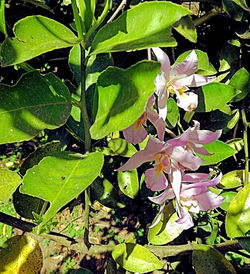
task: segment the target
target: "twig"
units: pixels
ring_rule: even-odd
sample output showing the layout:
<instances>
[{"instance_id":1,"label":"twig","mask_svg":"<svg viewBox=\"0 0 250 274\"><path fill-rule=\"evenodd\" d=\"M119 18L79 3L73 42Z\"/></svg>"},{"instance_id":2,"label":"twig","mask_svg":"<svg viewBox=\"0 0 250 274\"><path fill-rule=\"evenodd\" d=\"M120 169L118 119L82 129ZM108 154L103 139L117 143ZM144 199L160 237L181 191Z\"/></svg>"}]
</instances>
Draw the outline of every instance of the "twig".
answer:
<instances>
[{"instance_id":1,"label":"twig","mask_svg":"<svg viewBox=\"0 0 250 274\"><path fill-rule=\"evenodd\" d=\"M122 1L111 17L109 19L107 22L108 23L112 22L117 15L125 6L127 2L127 0L122 0Z\"/></svg>"}]
</instances>

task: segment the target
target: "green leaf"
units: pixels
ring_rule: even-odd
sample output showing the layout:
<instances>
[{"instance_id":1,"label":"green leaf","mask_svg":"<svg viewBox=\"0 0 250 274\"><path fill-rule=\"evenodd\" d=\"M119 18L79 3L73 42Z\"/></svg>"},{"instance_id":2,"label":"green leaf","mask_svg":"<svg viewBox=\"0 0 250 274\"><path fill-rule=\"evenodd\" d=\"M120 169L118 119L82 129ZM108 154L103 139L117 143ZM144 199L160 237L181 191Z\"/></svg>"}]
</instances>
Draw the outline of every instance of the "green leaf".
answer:
<instances>
[{"instance_id":1,"label":"green leaf","mask_svg":"<svg viewBox=\"0 0 250 274\"><path fill-rule=\"evenodd\" d=\"M124 208L125 206L121 200L119 195L117 191L109 181L103 178L97 178L91 186L91 196L92 198L97 200L102 204L105 206L113 208Z\"/></svg>"},{"instance_id":2,"label":"green leaf","mask_svg":"<svg viewBox=\"0 0 250 274\"><path fill-rule=\"evenodd\" d=\"M208 273L219 274L223 273L224 274L236 274L236 272L233 266L232 265L221 253L214 249L207 246L198 246L197 245L196 250L193 251L192 258L193 266L197 274L203 274Z\"/></svg>"},{"instance_id":3,"label":"green leaf","mask_svg":"<svg viewBox=\"0 0 250 274\"><path fill-rule=\"evenodd\" d=\"M244 170L236 170L228 173L223 176L222 179L219 184L218 187L225 189L230 189L239 187L243 185L244 183L245 177ZM249 175L249 183L250 181L250 173Z\"/></svg>"},{"instance_id":4,"label":"green leaf","mask_svg":"<svg viewBox=\"0 0 250 274\"><path fill-rule=\"evenodd\" d=\"M5 242L4 248L0 248L0 273L4 274L13 273L30 273L39 274L42 268L43 264L43 258L41 249L38 243L31 237L26 235L22 236L18 235L11 238Z\"/></svg>"},{"instance_id":5,"label":"green leaf","mask_svg":"<svg viewBox=\"0 0 250 274\"><path fill-rule=\"evenodd\" d=\"M122 172L118 172L118 184L121 191L127 196L133 199L135 198L139 190L139 184L137 170L135 169L131 170Z\"/></svg>"},{"instance_id":6,"label":"green leaf","mask_svg":"<svg viewBox=\"0 0 250 274\"><path fill-rule=\"evenodd\" d=\"M173 128L175 127L179 117L179 109L174 99L173 98L169 98L167 101L167 115L166 122L168 127Z\"/></svg>"},{"instance_id":7,"label":"green leaf","mask_svg":"<svg viewBox=\"0 0 250 274\"><path fill-rule=\"evenodd\" d=\"M240 91L241 93L232 98L232 101L235 102L242 100L244 98L245 98L249 91L250 83L250 77L248 71L244 68L242 68L236 72L229 83L229 85Z\"/></svg>"},{"instance_id":8,"label":"green leaf","mask_svg":"<svg viewBox=\"0 0 250 274\"><path fill-rule=\"evenodd\" d=\"M148 240L151 244L158 245L163 245L170 242L176 238L182 233L183 229L181 229L179 224L175 223L177 222L175 221L179 219L175 210L172 202L170 202L164 207L161 218L160 222L156 225L151 228L149 228L148 235ZM153 225L154 223L158 217L158 215L154 218Z\"/></svg>"},{"instance_id":9,"label":"green leaf","mask_svg":"<svg viewBox=\"0 0 250 274\"><path fill-rule=\"evenodd\" d=\"M229 206L231 202L235 197L237 194L237 192L230 191L228 192L224 192L221 194L219 195L222 196L224 198L224 202L223 203L220 207L222 209L226 211L227 211Z\"/></svg>"},{"instance_id":10,"label":"green leaf","mask_svg":"<svg viewBox=\"0 0 250 274\"><path fill-rule=\"evenodd\" d=\"M82 72L81 74L81 49L79 44L74 46L73 46L71 50L70 50L68 62L69 64L69 66L78 85L80 84Z\"/></svg>"},{"instance_id":11,"label":"green leaf","mask_svg":"<svg viewBox=\"0 0 250 274\"><path fill-rule=\"evenodd\" d=\"M189 10L179 5L168 2L146 2L138 5L125 12L117 19L113 22L106 25L99 30L94 39L91 48L91 54L96 54L98 53L124 51L144 49L161 46L162 47L172 47L177 45L176 41L171 35L171 29L174 23L181 19L183 16L192 14Z\"/></svg>"},{"instance_id":12,"label":"green leaf","mask_svg":"<svg viewBox=\"0 0 250 274\"><path fill-rule=\"evenodd\" d=\"M241 21L244 13L244 10L243 10L231 0L222 0L223 7L226 12L235 20L237 21Z\"/></svg>"},{"instance_id":13,"label":"green leaf","mask_svg":"<svg viewBox=\"0 0 250 274\"><path fill-rule=\"evenodd\" d=\"M229 120L227 124L227 128L230 129L234 128L234 127L239 120L240 116L239 110L237 109L235 110L233 110L231 115L231 119Z\"/></svg>"},{"instance_id":14,"label":"green leaf","mask_svg":"<svg viewBox=\"0 0 250 274\"><path fill-rule=\"evenodd\" d=\"M23 184L20 189L21 192L30 195L35 196L50 202L50 206L44 216L43 221L38 228L38 232L44 224L62 207L75 198L90 185L99 174L102 168L104 159L102 153L96 152L85 155L81 155L76 153L64 152L57 153L53 156L49 156L40 161L39 164L28 170L23 179Z\"/></svg>"},{"instance_id":15,"label":"green leaf","mask_svg":"<svg viewBox=\"0 0 250 274\"><path fill-rule=\"evenodd\" d=\"M250 184L247 184L236 196L232 201L229 207L227 212L225 226L227 235L232 238L244 236L245 233L249 230L250 226Z\"/></svg>"},{"instance_id":16,"label":"green leaf","mask_svg":"<svg viewBox=\"0 0 250 274\"><path fill-rule=\"evenodd\" d=\"M195 43L197 42L197 34L196 29L192 20L191 16L188 15L183 17L174 25L174 29L177 31L187 39L192 42Z\"/></svg>"},{"instance_id":17,"label":"green leaf","mask_svg":"<svg viewBox=\"0 0 250 274\"><path fill-rule=\"evenodd\" d=\"M234 2L243 9L249 12L250 10L245 0L233 0L233 2Z\"/></svg>"},{"instance_id":18,"label":"green leaf","mask_svg":"<svg viewBox=\"0 0 250 274\"><path fill-rule=\"evenodd\" d=\"M203 75L211 75L216 73L217 71L209 61L207 53L204 52L200 50L195 49L195 53L197 54L198 62L197 70L196 73ZM182 62L191 52L191 50L189 50L179 55L175 62L173 66L174 66Z\"/></svg>"},{"instance_id":19,"label":"green leaf","mask_svg":"<svg viewBox=\"0 0 250 274\"><path fill-rule=\"evenodd\" d=\"M7 35L6 29L5 18L5 0L0 0L0 31L5 35Z\"/></svg>"},{"instance_id":20,"label":"green leaf","mask_svg":"<svg viewBox=\"0 0 250 274\"><path fill-rule=\"evenodd\" d=\"M117 139L111 139L108 144L108 146L111 150L111 154L114 155L119 155L125 157L130 157L136 153L137 151L135 147L131 144L127 142L126 141L126 140L119 138L115 138Z\"/></svg>"},{"instance_id":21,"label":"green leaf","mask_svg":"<svg viewBox=\"0 0 250 274\"><path fill-rule=\"evenodd\" d=\"M70 94L67 88L54 74L50 73L42 77L37 70L24 74L15 86L0 85L0 129L1 133L0 138L0 144L24 141L29 140L35 136L41 131L45 129L54 129L59 127L66 122L70 113L71 105L71 101Z\"/></svg>"},{"instance_id":22,"label":"green leaf","mask_svg":"<svg viewBox=\"0 0 250 274\"><path fill-rule=\"evenodd\" d=\"M32 15L34 16L29 16L18 21L15 25L13 30L15 34L15 38L11 38L9 37L3 42L1 50L2 62L2 66L8 66L21 63L31 59L44 53L57 49L71 47L80 42L78 38L74 34L72 31L60 23L56 21L49 18L38 15Z\"/></svg>"},{"instance_id":23,"label":"green leaf","mask_svg":"<svg viewBox=\"0 0 250 274\"><path fill-rule=\"evenodd\" d=\"M218 140L206 145L204 145L204 146L210 154L211 153L213 154L209 156L201 155L199 153L199 157L205 160L201 165L203 166L208 165L212 165L216 164L229 157L235 154L236 152L235 150L228 145Z\"/></svg>"},{"instance_id":24,"label":"green leaf","mask_svg":"<svg viewBox=\"0 0 250 274\"><path fill-rule=\"evenodd\" d=\"M237 238L237 239L242 247L248 252L250 252L250 237L239 237L241 238Z\"/></svg>"},{"instance_id":25,"label":"green leaf","mask_svg":"<svg viewBox=\"0 0 250 274\"><path fill-rule=\"evenodd\" d=\"M1 167L0 172L0 201L4 202L8 202L8 200L9 200L16 189L21 183L22 180L21 179L18 174L7 169L2 169Z\"/></svg>"},{"instance_id":26,"label":"green leaf","mask_svg":"<svg viewBox=\"0 0 250 274\"><path fill-rule=\"evenodd\" d=\"M110 67L99 76L97 84L98 90L98 109L95 122L90 129L90 133L93 139L100 139L113 132L122 130L128 127L136 121L142 114L145 110L145 107L148 99L153 93L155 88L154 81L157 74L160 70L160 64L152 61L144 61L136 64L125 70L114 67Z\"/></svg>"},{"instance_id":27,"label":"green leaf","mask_svg":"<svg viewBox=\"0 0 250 274\"><path fill-rule=\"evenodd\" d=\"M196 110L198 112L209 112L218 109L223 108L226 103L228 102L240 92L237 91L231 86L221 83L211 83L202 87L202 93L200 89L199 92L199 104Z\"/></svg>"},{"instance_id":28,"label":"green leaf","mask_svg":"<svg viewBox=\"0 0 250 274\"><path fill-rule=\"evenodd\" d=\"M228 139L227 144L237 151L238 152L244 147L244 143L243 139L239 138L235 138L230 140L229 141Z\"/></svg>"},{"instance_id":29,"label":"green leaf","mask_svg":"<svg viewBox=\"0 0 250 274\"><path fill-rule=\"evenodd\" d=\"M158 260L156 256L145 248L140 245L132 243L124 243L116 246L113 251L112 254L113 259L121 266L127 270L132 272L136 272L143 273L152 271L157 269L161 269L163 267L162 263Z\"/></svg>"}]
</instances>

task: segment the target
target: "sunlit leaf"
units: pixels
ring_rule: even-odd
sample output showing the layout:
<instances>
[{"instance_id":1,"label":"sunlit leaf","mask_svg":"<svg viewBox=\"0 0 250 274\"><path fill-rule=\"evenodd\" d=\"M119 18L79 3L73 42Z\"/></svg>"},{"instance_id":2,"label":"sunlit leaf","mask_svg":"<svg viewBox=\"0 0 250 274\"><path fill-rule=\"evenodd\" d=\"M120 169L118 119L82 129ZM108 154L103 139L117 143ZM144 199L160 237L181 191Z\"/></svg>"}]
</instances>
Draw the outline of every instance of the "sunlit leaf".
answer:
<instances>
[{"instance_id":1,"label":"sunlit leaf","mask_svg":"<svg viewBox=\"0 0 250 274\"><path fill-rule=\"evenodd\" d=\"M15 236L6 241L4 247L0 249L0 273L4 274L17 273L35 274L39 274L42 268L43 264L43 258L40 246L36 241L29 236Z\"/></svg>"},{"instance_id":2,"label":"sunlit leaf","mask_svg":"<svg viewBox=\"0 0 250 274\"><path fill-rule=\"evenodd\" d=\"M211 153L213 154L209 156L199 154L199 157L205 160L201 165L206 166L204 165L209 165L216 164L229 157L235 154L238 151L236 151L230 146L225 143L221 142L223 141L216 141L211 143L204 146L210 154Z\"/></svg>"},{"instance_id":3,"label":"sunlit leaf","mask_svg":"<svg viewBox=\"0 0 250 274\"><path fill-rule=\"evenodd\" d=\"M245 177L244 170L236 170L228 173L223 176L222 179L219 184L218 187L226 189L230 189L239 187L243 185L244 183ZM249 175L249 183L250 181L250 173Z\"/></svg>"},{"instance_id":4,"label":"sunlit leaf","mask_svg":"<svg viewBox=\"0 0 250 274\"><path fill-rule=\"evenodd\" d=\"M250 184L247 184L236 196L232 201L229 207L227 212L225 226L227 235L232 238L244 236L245 233L249 230L250 226Z\"/></svg>"},{"instance_id":5,"label":"sunlit leaf","mask_svg":"<svg viewBox=\"0 0 250 274\"><path fill-rule=\"evenodd\" d=\"M236 72L233 76L229 84L230 85L241 92L241 93L232 98L232 101L235 102L242 100L248 93L250 89L250 76L248 72L245 68L242 68Z\"/></svg>"},{"instance_id":6,"label":"sunlit leaf","mask_svg":"<svg viewBox=\"0 0 250 274\"><path fill-rule=\"evenodd\" d=\"M195 250L193 251L192 258L193 266L197 274L203 274L208 273L219 274L223 273L228 274L236 274L236 272L233 266L232 265L221 253L214 249L207 246L197 246Z\"/></svg>"},{"instance_id":7,"label":"sunlit leaf","mask_svg":"<svg viewBox=\"0 0 250 274\"><path fill-rule=\"evenodd\" d=\"M85 155L67 152L60 152L62 153L57 153L53 156L49 156L40 161L39 164L28 170L23 179L23 184L20 189L21 192L27 194L38 197L50 202L50 206L44 216L43 221L38 229L38 230L63 206L75 198L91 184L100 173L104 161L102 153L96 152ZM94 169L90 168L94 166Z\"/></svg>"},{"instance_id":8,"label":"sunlit leaf","mask_svg":"<svg viewBox=\"0 0 250 274\"><path fill-rule=\"evenodd\" d=\"M227 144L237 151L238 152L244 147L244 143L243 139L239 138L235 138L230 140L229 141L228 139Z\"/></svg>"},{"instance_id":9,"label":"sunlit leaf","mask_svg":"<svg viewBox=\"0 0 250 274\"><path fill-rule=\"evenodd\" d=\"M177 105L177 104L173 98L169 98L167 101L167 115L166 122L168 127L173 128L175 127L177 122L179 118L179 109Z\"/></svg>"},{"instance_id":10,"label":"sunlit leaf","mask_svg":"<svg viewBox=\"0 0 250 274\"><path fill-rule=\"evenodd\" d=\"M116 246L113 251L112 254L113 259L121 266L127 270L132 272L136 272L143 273L152 271L157 269L161 269L163 265L162 264L153 253L152 253L145 248L140 245L131 243L124 243Z\"/></svg>"},{"instance_id":11,"label":"sunlit leaf","mask_svg":"<svg viewBox=\"0 0 250 274\"><path fill-rule=\"evenodd\" d=\"M191 16L188 15L183 17L174 25L174 29L177 31L187 39L192 42L195 43L196 43L197 39L197 34L196 29L192 20Z\"/></svg>"},{"instance_id":12,"label":"sunlit leaf","mask_svg":"<svg viewBox=\"0 0 250 274\"><path fill-rule=\"evenodd\" d=\"M135 147L131 144L127 142L126 141L126 140L119 138L115 138L117 139L111 139L108 144L108 146L111 150L112 155L119 155L125 157L130 157L136 153L137 151Z\"/></svg>"},{"instance_id":13,"label":"sunlit leaf","mask_svg":"<svg viewBox=\"0 0 250 274\"><path fill-rule=\"evenodd\" d=\"M154 91L155 87L154 80L157 74L160 70L160 64L152 61L143 61L132 66L126 70L124 70L114 67L110 67L99 76L97 84L98 90L98 109L95 122L90 129L90 133L93 139L100 139L112 132L122 130L128 127L136 121L144 111L147 101Z\"/></svg>"},{"instance_id":14,"label":"sunlit leaf","mask_svg":"<svg viewBox=\"0 0 250 274\"><path fill-rule=\"evenodd\" d=\"M17 22L14 27L15 38L8 37L3 43L1 50L2 62L2 66L8 66L21 63L25 61L29 60L44 53L57 49L71 47L79 43L79 40L74 34L71 30L62 24L56 21L46 17L38 15L32 15L34 16L29 16L22 19Z\"/></svg>"},{"instance_id":15,"label":"sunlit leaf","mask_svg":"<svg viewBox=\"0 0 250 274\"><path fill-rule=\"evenodd\" d=\"M237 192L230 191L228 192L224 192L221 194L219 195L222 196L224 198L224 202L223 203L220 207L222 209L226 211L227 211L229 206L231 202L235 197L237 194Z\"/></svg>"},{"instance_id":16,"label":"sunlit leaf","mask_svg":"<svg viewBox=\"0 0 250 274\"><path fill-rule=\"evenodd\" d=\"M5 84L0 85L0 129L1 133L0 138L0 144L23 141L31 139L44 129L54 129L59 127L65 123L70 113L71 105L71 101L70 94L66 86L54 74L50 73L44 76L41 76L38 71L33 71L22 76L16 85L12 86L4 85Z\"/></svg>"},{"instance_id":17,"label":"sunlit leaf","mask_svg":"<svg viewBox=\"0 0 250 274\"><path fill-rule=\"evenodd\" d=\"M118 172L118 184L121 191L127 196L133 199L137 194L139 190L139 184L137 170L135 169L131 170L122 172Z\"/></svg>"},{"instance_id":18,"label":"sunlit leaf","mask_svg":"<svg viewBox=\"0 0 250 274\"><path fill-rule=\"evenodd\" d=\"M0 201L4 202L8 202L8 200L9 200L16 189L21 183L22 180L21 179L18 174L7 169L0 168Z\"/></svg>"},{"instance_id":19,"label":"sunlit leaf","mask_svg":"<svg viewBox=\"0 0 250 274\"><path fill-rule=\"evenodd\" d=\"M151 244L158 245L162 245L170 242L176 238L181 234L183 230L177 222L175 221L179 219L175 210L172 201L165 206L165 207L162 214L160 222L156 225L149 229L148 234L148 240ZM153 222L153 223L157 220L158 215L157 215Z\"/></svg>"},{"instance_id":20,"label":"sunlit leaf","mask_svg":"<svg viewBox=\"0 0 250 274\"><path fill-rule=\"evenodd\" d=\"M170 47L178 45L175 40L171 35L171 29L174 23L181 19L183 16L192 14L189 10L179 5L169 2L153 2L146 2L138 5L125 12L117 19L113 22L106 25L98 31L91 46L91 54L133 50L144 49L161 46L162 47Z\"/></svg>"},{"instance_id":21,"label":"sunlit leaf","mask_svg":"<svg viewBox=\"0 0 250 274\"><path fill-rule=\"evenodd\" d=\"M5 17L5 0L0 0L0 31L4 34L6 35L7 34L6 30Z\"/></svg>"}]
</instances>

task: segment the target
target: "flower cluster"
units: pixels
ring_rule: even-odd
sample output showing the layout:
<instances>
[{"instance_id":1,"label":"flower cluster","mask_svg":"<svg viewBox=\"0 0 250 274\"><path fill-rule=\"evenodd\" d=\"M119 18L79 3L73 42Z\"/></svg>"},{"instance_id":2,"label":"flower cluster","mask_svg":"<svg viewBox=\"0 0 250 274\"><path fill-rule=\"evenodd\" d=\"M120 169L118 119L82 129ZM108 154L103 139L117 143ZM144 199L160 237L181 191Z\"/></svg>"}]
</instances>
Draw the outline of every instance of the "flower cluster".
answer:
<instances>
[{"instance_id":1,"label":"flower cluster","mask_svg":"<svg viewBox=\"0 0 250 274\"><path fill-rule=\"evenodd\" d=\"M137 121L128 128L123 131L123 135L128 142L136 144L144 140L147 136L147 132L145 128L147 119L151 122L157 130L158 138L150 136L145 149L137 152L122 166L117 171L124 171L134 169L146 162L153 162L153 167L145 170L145 182L147 187L153 191L162 191L161 194L155 197L149 197L150 200L160 205L162 211L167 200L175 198L176 202L176 208L179 218L177 222L183 229L187 229L193 226L192 213L197 213L201 210L208 210L220 206L223 202L223 197L216 195L209 190L210 187L219 183L222 177L221 173L213 178L211 174L190 172L195 171L199 168L203 161L197 154L206 155L211 155L203 146L217 140L221 134L221 130L214 132L207 130L200 130L200 123L195 120L193 126L188 128L183 134L167 141L164 141L165 126L165 121L167 113L167 100L170 93L175 94L177 99L177 105L187 111L194 110L198 104L198 98L196 94L192 92L186 92L191 87L196 87L204 85L214 80L214 77L211 77L195 74L198 64L198 60L195 51L191 52L184 61L171 68L168 56L159 48L153 48L154 53L161 64L161 71L157 76L155 80L156 87L155 92L157 100L158 113L154 107L155 101L154 95L149 98L145 111ZM160 213L157 220L154 225L160 220Z\"/></svg>"}]
</instances>

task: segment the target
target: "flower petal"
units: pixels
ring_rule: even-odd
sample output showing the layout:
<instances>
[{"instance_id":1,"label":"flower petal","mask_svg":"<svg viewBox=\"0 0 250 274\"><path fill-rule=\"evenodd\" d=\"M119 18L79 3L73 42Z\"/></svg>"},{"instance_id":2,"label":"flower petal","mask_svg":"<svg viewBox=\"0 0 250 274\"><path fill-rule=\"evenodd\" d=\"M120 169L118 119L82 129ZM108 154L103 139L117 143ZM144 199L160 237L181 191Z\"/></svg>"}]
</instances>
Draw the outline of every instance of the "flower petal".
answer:
<instances>
[{"instance_id":1,"label":"flower petal","mask_svg":"<svg viewBox=\"0 0 250 274\"><path fill-rule=\"evenodd\" d=\"M192 218L191 214L190 214L186 208L182 207L180 209L180 218L176 221L180 226L182 229L186 230L192 227L193 227L194 224Z\"/></svg>"},{"instance_id":2,"label":"flower petal","mask_svg":"<svg viewBox=\"0 0 250 274\"><path fill-rule=\"evenodd\" d=\"M166 143L171 144L173 146L180 146L185 147L187 144L189 140L189 137L191 132L191 128L188 128L184 133L179 136L174 138L167 141Z\"/></svg>"},{"instance_id":3,"label":"flower petal","mask_svg":"<svg viewBox=\"0 0 250 274\"><path fill-rule=\"evenodd\" d=\"M150 121L155 127L157 131L158 137L162 142L164 140L165 130L165 123L163 119L161 118L157 112L149 109L147 111L148 118Z\"/></svg>"},{"instance_id":4,"label":"flower petal","mask_svg":"<svg viewBox=\"0 0 250 274\"><path fill-rule=\"evenodd\" d=\"M126 141L135 145L143 141L147 136L147 132L143 126L141 124L136 130L136 122L129 127L127 129L123 130L123 134Z\"/></svg>"},{"instance_id":5,"label":"flower petal","mask_svg":"<svg viewBox=\"0 0 250 274\"><path fill-rule=\"evenodd\" d=\"M168 55L162 50L158 47L154 47L156 48L152 48L153 51L156 56L157 60L161 63L161 69L164 73L165 71L165 75L167 79L168 82L169 78L170 64L170 61Z\"/></svg>"},{"instance_id":6,"label":"flower petal","mask_svg":"<svg viewBox=\"0 0 250 274\"><path fill-rule=\"evenodd\" d=\"M193 131L190 137L190 141L200 144L207 144L211 143L215 141L221 136L222 132L222 130L218 130L214 132L207 130L197 130Z\"/></svg>"},{"instance_id":7,"label":"flower petal","mask_svg":"<svg viewBox=\"0 0 250 274\"><path fill-rule=\"evenodd\" d=\"M169 188L168 188L163 192L159 195L154 197L148 197L151 201L157 204L164 204L166 200L171 199L173 199L175 196L173 190L173 188L171 187Z\"/></svg>"},{"instance_id":8,"label":"flower petal","mask_svg":"<svg viewBox=\"0 0 250 274\"><path fill-rule=\"evenodd\" d=\"M205 76L197 74L194 74L177 80L175 81L173 81L173 85L177 87L178 86L198 87L205 85L215 80L217 78L214 76Z\"/></svg>"},{"instance_id":9,"label":"flower petal","mask_svg":"<svg viewBox=\"0 0 250 274\"><path fill-rule=\"evenodd\" d=\"M182 177L182 182L187 182L194 183L203 181L208 179L211 175L210 173L191 173L187 174L184 174Z\"/></svg>"},{"instance_id":10,"label":"flower petal","mask_svg":"<svg viewBox=\"0 0 250 274\"><path fill-rule=\"evenodd\" d=\"M205 211L213 209L220 206L224 201L224 198L221 196L215 195L217 194L210 192L212 191L209 191L195 197L199 204L201 210Z\"/></svg>"},{"instance_id":11,"label":"flower petal","mask_svg":"<svg viewBox=\"0 0 250 274\"><path fill-rule=\"evenodd\" d=\"M153 191L160 191L164 189L168 186L168 182L166 178L166 177L163 172L160 172L160 174L157 174L157 170L155 168L151 168L151 169L146 170L145 175L145 180L147 188L151 189Z\"/></svg>"},{"instance_id":12,"label":"flower petal","mask_svg":"<svg viewBox=\"0 0 250 274\"><path fill-rule=\"evenodd\" d=\"M184 77L186 77L194 74L197 68L198 63L198 59L196 54L194 50L186 57L186 59L182 62L173 67L170 71L170 80L181 79ZM187 84L183 84L182 86L186 85Z\"/></svg>"},{"instance_id":13,"label":"flower petal","mask_svg":"<svg viewBox=\"0 0 250 274\"><path fill-rule=\"evenodd\" d=\"M180 204L180 199L181 185L182 175L181 171L177 168L172 168L170 173L169 176L170 181L172 185L173 191L176 197L177 202Z\"/></svg>"},{"instance_id":14,"label":"flower petal","mask_svg":"<svg viewBox=\"0 0 250 274\"><path fill-rule=\"evenodd\" d=\"M196 109L198 105L198 95L192 92L185 92L187 93L179 94L176 93L177 99L177 104L178 106L186 111L192 111Z\"/></svg>"}]
</instances>

